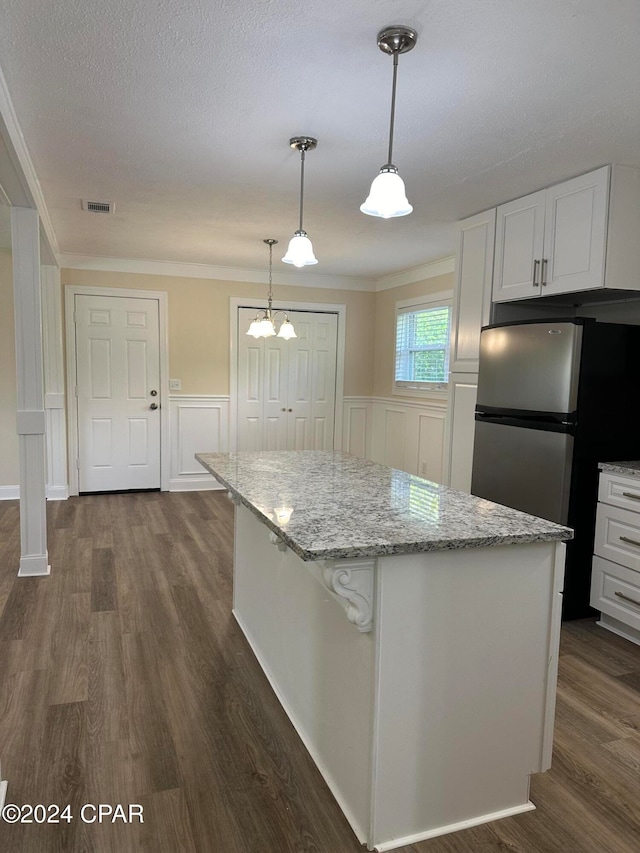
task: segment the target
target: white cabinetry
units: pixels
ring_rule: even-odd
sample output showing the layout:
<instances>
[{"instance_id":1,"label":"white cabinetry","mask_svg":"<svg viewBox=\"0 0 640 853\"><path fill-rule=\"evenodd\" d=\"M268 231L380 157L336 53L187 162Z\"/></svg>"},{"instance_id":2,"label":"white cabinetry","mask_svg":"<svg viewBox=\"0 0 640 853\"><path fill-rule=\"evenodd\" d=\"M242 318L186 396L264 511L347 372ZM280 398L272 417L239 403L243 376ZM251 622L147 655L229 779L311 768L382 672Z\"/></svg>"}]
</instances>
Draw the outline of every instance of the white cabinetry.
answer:
<instances>
[{"instance_id":1,"label":"white cabinetry","mask_svg":"<svg viewBox=\"0 0 640 853\"><path fill-rule=\"evenodd\" d=\"M453 306L447 422L447 445L445 453L446 481L451 487L466 492L470 491L475 423L474 419L476 399L480 333L481 327L489 323L490 315L496 213L494 209L460 221L457 263L457 280Z\"/></svg>"},{"instance_id":2,"label":"white cabinetry","mask_svg":"<svg viewBox=\"0 0 640 853\"><path fill-rule=\"evenodd\" d=\"M591 589L591 606L601 611L600 625L640 645L640 476L627 476L617 473L601 472L597 514Z\"/></svg>"},{"instance_id":3,"label":"white cabinetry","mask_svg":"<svg viewBox=\"0 0 640 853\"><path fill-rule=\"evenodd\" d=\"M496 209L469 218L459 223L459 234L457 264L457 280L453 303L450 366L451 373L478 372L479 343L481 326L488 324L490 320L491 296L496 214Z\"/></svg>"},{"instance_id":4,"label":"white cabinetry","mask_svg":"<svg viewBox=\"0 0 640 853\"><path fill-rule=\"evenodd\" d=\"M640 171L616 165L603 168L497 207L497 216L493 292L493 301L497 302L602 289L640 290L640 240Z\"/></svg>"}]
</instances>

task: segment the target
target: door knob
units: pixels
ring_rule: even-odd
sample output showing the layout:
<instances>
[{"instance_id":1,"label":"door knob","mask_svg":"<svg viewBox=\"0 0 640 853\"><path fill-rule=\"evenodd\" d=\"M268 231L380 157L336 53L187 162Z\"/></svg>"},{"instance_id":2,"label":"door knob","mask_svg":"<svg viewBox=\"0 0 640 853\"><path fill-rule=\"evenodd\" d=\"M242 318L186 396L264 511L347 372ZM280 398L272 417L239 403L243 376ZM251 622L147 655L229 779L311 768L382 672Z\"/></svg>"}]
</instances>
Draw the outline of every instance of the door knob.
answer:
<instances>
[{"instance_id":1,"label":"door knob","mask_svg":"<svg viewBox=\"0 0 640 853\"><path fill-rule=\"evenodd\" d=\"M289 407L288 412L292 412L292 408L290 408Z\"/></svg>"},{"instance_id":2,"label":"door knob","mask_svg":"<svg viewBox=\"0 0 640 853\"><path fill-rule=\"evenodd\" d=\"M157 390L151 390L150 392L150 396L154 397L157 396Z\"/></svg>"},{"instance_id":3,"label":"door knob","mask_svg":"<svg viewBox=\"0 0 640 853\"><path fill-rule=\"evenodd\" d=\"M158 409L158 404L154 402L152 403L151 403L149 407L151 410L155 410Z\"/></svg>"},{"instance_id":4,"label":"door knob","mask_svg":"<svg viewBox=\"0 0 640 853\"><path fill-rule=\"evenodd\" d=\"M281 410L282 412L286 412L286 408L283 407Z\"/></svg>"}]
</instances>

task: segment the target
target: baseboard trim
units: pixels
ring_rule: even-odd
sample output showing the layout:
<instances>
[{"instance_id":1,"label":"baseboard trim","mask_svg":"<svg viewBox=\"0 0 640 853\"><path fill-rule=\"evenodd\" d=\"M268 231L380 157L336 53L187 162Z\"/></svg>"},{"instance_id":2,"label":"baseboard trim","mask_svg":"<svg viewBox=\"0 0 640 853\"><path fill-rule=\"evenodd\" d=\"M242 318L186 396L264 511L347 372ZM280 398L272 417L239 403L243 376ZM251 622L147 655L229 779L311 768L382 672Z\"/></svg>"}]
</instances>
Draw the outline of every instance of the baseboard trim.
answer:
<instances>
[{"instance_id":1,"label":"baseboard trim","mask_svg":"<svg viewBox=\"0 0 640 853\"><path fill-rule=\"evenodd\" d=\"M18 573L18 577L50 576L51 567L48 563L48 557L46 553L45 555L29 556L20 557L20 565Z\"/></svg>"},{"instance_id":2,"label":"baseboard trim","mask_svg":"<svg viewBox=\"0 0 640 853\"><path fill-rule=\"evenodd\" d=\"M60 500L65 500L69 498L69 492L68 485L62 486L47 486L46 493L46 499L55 501ZM0 500L19 500L20 496L20 485L9 485L7 486L0 486Z\"/></svg>"},{"instance_id":3,"label":"baseboard trim","mask_svg":"<svg viewBox=\"0 0 640 853\"><path fill-rule=\"evenodd\" d=\"M179 477L170 479L169 490L171 492L193 491L214 490L222 490L224 487L209 474L195 475L191 477Z\"/></svg>"},{"instance_id":4,"label":"baseboard trim","mask_svg":"<svg viewBox=\"0 0 640 853\"><path fill-rule=\"evenodd\" d=\"M6 486L0 486L0 500L19 500L20 494L20 489L19 485L8 485Z\"/></svg>"},{"instance_id":5,"label":"baseboard trim","mask_svg":"<svg viewBox=\"0 0 640 853\"><path fill-rule=\"evenodd\" d=\"M475 818L436 828L428 831L390 840L385 842L376 843L375 850L380 853L413 844L436 837L481 825L500 819L535 810L535 805L529 801L524 804L482 815Z\"/></svg>"},{"instance_id":6,"label":"baseboard trim","mask_svg":"<svg viewBox=\"0 0 640 853\"><path fill-rule=\"evenodd\" d=\"M52 501L65 500L69 499L69 493L68 484L63 486L47 486L46 495L47 499Z\"/></svg>"}]
</instances>

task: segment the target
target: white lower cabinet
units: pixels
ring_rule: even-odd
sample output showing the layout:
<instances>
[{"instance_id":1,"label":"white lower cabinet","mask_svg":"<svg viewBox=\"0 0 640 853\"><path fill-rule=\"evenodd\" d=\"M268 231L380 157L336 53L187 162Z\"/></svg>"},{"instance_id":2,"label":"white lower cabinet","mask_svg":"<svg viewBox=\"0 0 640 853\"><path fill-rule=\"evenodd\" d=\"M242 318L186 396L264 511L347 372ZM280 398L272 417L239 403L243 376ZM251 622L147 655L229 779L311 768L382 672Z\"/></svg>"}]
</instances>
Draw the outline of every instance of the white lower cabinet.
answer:
<instances>
[{"instance_id":1,"label":"white lower cabinet","mask_svg":"<svg viewBox=\"0 0 640 853\"><path fill-rule=\"evenodd\" d=\"M599 499L597 511L591 589L591 606L601 611L600 625L640 645L640 477L626 476L622 474L602 472L600 476Z\"/></svg>"}]
</instances>

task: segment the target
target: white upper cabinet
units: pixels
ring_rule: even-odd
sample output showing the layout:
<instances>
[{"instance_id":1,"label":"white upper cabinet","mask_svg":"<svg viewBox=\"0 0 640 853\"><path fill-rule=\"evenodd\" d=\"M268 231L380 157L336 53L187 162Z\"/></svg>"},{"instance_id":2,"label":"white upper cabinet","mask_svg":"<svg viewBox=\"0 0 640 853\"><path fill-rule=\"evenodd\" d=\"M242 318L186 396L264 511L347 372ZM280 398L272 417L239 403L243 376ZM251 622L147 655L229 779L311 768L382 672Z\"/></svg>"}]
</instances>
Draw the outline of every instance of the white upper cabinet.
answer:
<instances>
[{"instance_id":1,"label":"white upper cabinet","mask_svg":"<svg viewBox=\"0 0 640 853\"><path fill-rule=\"evenodd\" d=\"M496 210L493 209L469 218L459 223L459 237L457 261L457 279L453 307L450 361L450 372L455 373L478 372L479 343L481 326L489 323L493 266Z\"/></svg>"},{"instance_id":2,"label":"white upper cabinet","mask_svg":"<svg viewBox=\"0 0 640 853\"><path fill-rule=\"evenodd\" d=\"M631 167L607 166L595 171L498 207L497 214L493 293L493 301L498 302L605 288L640 291L640 173Z\"/></svg>"}]
</instances>

